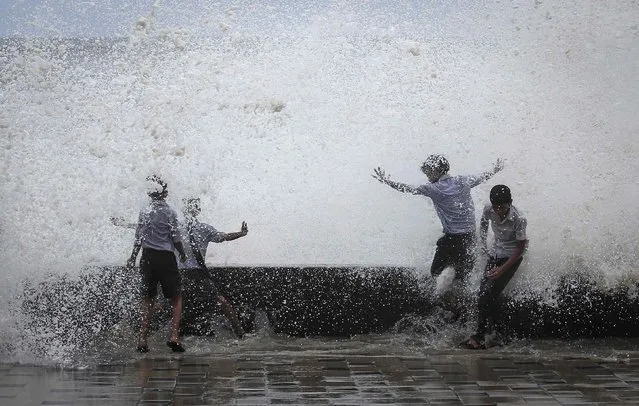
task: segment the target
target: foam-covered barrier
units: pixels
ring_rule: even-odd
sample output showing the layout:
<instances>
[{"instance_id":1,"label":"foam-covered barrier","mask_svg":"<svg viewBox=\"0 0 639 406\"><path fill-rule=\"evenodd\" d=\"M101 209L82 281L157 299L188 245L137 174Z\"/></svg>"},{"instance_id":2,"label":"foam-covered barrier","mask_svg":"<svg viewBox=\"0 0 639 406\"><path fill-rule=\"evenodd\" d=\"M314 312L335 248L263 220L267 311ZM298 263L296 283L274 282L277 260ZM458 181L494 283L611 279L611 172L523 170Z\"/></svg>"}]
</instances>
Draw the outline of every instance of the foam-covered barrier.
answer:
<instances>
[{"instance_id":1,"label":"foam-covered barrier","mask_svg":"<svg viewBox=\"0 0 639 406\"><path fill-rule=\"evenodd\" d=\"M219 290L240 311L246 329L250 329L254 312L266 312L274 332L298 336L344 336L387 331L407 316L429 316L434 310L428 283L421 283L414 269L399 267L316 266L254 267L213 267L208 273L197 270L183 270L184 308L181 331L188 335L212 335L219 326L212 321L222 314L210 289L213 280ZM639 337L639 286L636 282L602 290L588 275L572 274L561 279L554 292L524 292L515 298L504 296L500 304L500 318L496 321L501 331L509 335L533 338L609 337ZM25 281L19 300L24 317L24 327L32 332L53 336L67 342L87 340L124 319L138 324L140 272L122 267L96 267L87 269L78 277L52 276L41 282ZM169 314L165 305L165 311L159 313L160 323L168 320ZM541 297L554 297L552 302Z\"/></svg>"}]
</instances>

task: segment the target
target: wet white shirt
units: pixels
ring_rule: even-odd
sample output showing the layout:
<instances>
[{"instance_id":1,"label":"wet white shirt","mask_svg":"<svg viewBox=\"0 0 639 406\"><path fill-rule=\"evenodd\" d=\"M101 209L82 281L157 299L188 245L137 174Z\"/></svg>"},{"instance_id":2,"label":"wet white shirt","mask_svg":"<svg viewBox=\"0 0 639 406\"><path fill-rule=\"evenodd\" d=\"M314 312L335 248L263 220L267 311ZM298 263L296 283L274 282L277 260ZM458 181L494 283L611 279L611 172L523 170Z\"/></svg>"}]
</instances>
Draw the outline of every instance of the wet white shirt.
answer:
<instances>
[{"instance_id":1,"label":"wet white shirt","mask_svg":"<svg viewBox=\"0 0 639 406\"><path fill-rule=\"evenodd\" d=\"M482 221L490 221L492 230L494 234L494 244L490 251L491 255L497 258L509 258L515 250L517 246L517 241L523 241L527 240L526 229L527 221L523 214L514 206L511 205L508 215L503 221L496 212L492 208L492 204L487 204L484 208L482 216Z\"/></svg>"},{"instance_id":2,"label":"wet white shirt","mask_svg":"<svg viewBox=\"0 0 639 406\"><path fill-rule=\"evenodd\" d=\"M455 234L474 233L476 228L474 204L471 195L471 188L475 187L487 179L486 174L480 175L458 176L443 175L437 182L420 185L417 189L417 193L428 197L432 199L437 214L442 224L444 233L449 234Z\"/></svg>"},{"instance_id":3,"label":"wet white shirt","mask_svg":"<svg viewBox=\"0 0 639 406\"><path fill-rule=\"evenodd\" d=\"M211 225L195 220L193 224L192 229L195 245L199 251L203 259L205 259L208 245L211 242L219 243L225 241L227 234L217 230ZM200 268L192 250L187 225L183 224L180 229L183 237L185 252L187 260L179 265L179 269Z\"/></svg>"},{"instance_id":4,"label":"wet white shirt","mask_svg":"<svg viewBox=\"0 0 639 406\"><path fill-rule=\"evenodd\" d=\"M140 241L143 248L147 248L164 251L169 251L174 252L176 243L182 242L178 226L177 215L164 200L152 200L149 206L140 212L135 237L137 241Z\"/></svg>"}]
</instances>

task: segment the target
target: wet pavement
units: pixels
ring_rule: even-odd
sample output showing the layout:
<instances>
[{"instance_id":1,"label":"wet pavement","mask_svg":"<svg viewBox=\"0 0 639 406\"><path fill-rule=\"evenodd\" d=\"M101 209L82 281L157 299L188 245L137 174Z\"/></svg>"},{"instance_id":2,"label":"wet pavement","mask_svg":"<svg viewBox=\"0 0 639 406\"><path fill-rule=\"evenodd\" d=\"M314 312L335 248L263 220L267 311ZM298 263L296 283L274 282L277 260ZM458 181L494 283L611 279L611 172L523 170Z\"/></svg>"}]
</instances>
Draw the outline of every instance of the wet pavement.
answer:
<instances>
[{"instance_id":1,"label":"wet pavement","mask_svg":"<svg viewBox=\"0 0 639 406\"><path fill-rule=\"evenodd\" d=\"M232 353L184 354L175 356L167 350L136 356L126 361L112 362L79 369L11 364L0 364L0 405L321 405L602 405L639 404L639 352L632 351L616 357L542 355L516 353L501 349L478 351L456 349L409 351L391 346L378 347L373 351L352 349L342 352L329 348L314 348L311 340L301 348L237 349Z\"/></svg>"}]
</instances>

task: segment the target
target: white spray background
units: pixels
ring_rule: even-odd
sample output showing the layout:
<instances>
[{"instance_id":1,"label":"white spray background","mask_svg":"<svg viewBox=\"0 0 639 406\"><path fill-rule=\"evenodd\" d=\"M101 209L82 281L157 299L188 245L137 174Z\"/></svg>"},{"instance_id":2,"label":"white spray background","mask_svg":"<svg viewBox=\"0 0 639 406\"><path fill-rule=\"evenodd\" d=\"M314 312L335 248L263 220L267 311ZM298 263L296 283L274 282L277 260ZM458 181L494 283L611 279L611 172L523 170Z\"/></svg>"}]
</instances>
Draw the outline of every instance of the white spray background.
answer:
<instances>
[{"instance_id":1,"label":"white spray background","mask_svg":"<svg viewBox=\"0 0 639 406\"><path fill-rule=\"evenodd\" d=\"M86 265L123 264L131 251L133 232L110 225L109 216L123 216L133 222L144 201L144 177L155 172L169 181L169 203L179 210L181 197L196 195L203 199L202 219L225 231L237 231L244 219L251 229L247 238L210 247L208 264L336 264L407 265L427 270L441 227L429 200L396 192L370 178L373 168L381 164L395 179L415 184L426 181L417 168L428 153L443 153L449 158L453 175L487 170L498 156L507 159L506 170L473 191L478 214L492 184L510 184L516 205L528 215L530 248L519 282L534 288L551 287L556 275L576 269L599 273L606 284L636 275L639 218L638 198L639 90L639 5L634 1L591 1L488 2L455 8L427 2L413 14L410 3L390 7L372 2L361 8L335 3L322 7L306 3L287 14L287 8L258 8L246 3L210 5L172 25L162 19L173 10L160 4L130 18L130 35L115 54L98 56L99 42L82 58L66 45L34 40L26 53L5 49L1 55L0 124L0 261L4 269L3 292L11 291L26 276L37 278L46 273L78 273Z\"/></svg>"}]
</instances>

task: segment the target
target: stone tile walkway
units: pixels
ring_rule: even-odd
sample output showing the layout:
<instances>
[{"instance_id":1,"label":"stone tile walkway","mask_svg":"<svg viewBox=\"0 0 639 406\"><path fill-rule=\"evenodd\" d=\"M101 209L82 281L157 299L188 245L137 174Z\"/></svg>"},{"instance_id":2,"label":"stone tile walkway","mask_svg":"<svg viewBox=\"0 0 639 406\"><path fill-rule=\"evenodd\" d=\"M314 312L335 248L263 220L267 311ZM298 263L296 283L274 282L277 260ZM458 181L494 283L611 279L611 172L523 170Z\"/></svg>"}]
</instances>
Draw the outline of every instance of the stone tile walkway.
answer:
<instances>
[{"instance_id":1,"label":"stone tile walkway","mask_svg":"<svg viewBox=\"0 0 639 406\"><path fill-rule=\"evenodd\" d=\"M45 405L338 405L604 405L639 404L639 355L630 355L622 360L602 359L591 357L541 357L501 352L478 352L467 350L450 350L395 355L384 351L374 355L353 353L336 355L329 352L255 351L238 354L140 356L137 360L77 370L0 363L0 406Z\"/></svg>"}]
</instances>

